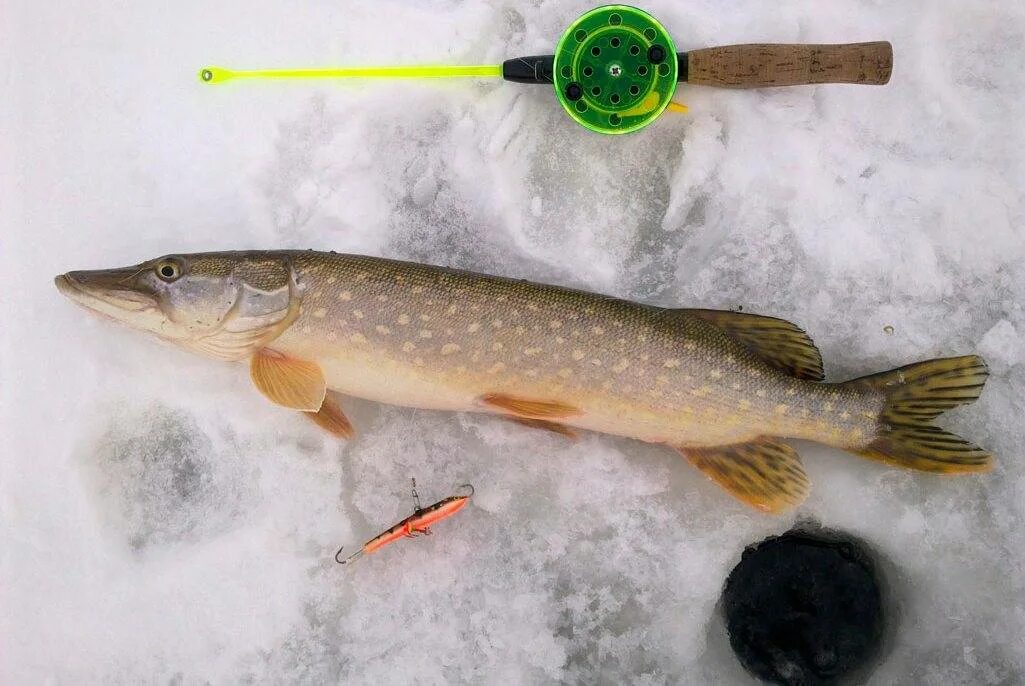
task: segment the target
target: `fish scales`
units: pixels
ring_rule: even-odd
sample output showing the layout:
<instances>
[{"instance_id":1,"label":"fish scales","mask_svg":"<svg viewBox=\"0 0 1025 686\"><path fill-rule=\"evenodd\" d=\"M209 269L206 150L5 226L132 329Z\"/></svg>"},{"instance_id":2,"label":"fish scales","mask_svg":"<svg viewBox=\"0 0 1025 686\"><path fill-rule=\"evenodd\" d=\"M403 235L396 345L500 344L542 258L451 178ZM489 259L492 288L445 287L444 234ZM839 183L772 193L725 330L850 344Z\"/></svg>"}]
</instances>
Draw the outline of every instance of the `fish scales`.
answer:
<instances>
[{"instance_id":1,"label":"fish scales","mask_svg":"<svg viewBox=\"0 0 1025 686\"><path fill-rule=\"evenodd\" d=\"M565 421L574 426L675 445L716 445L736 442L764 434L815 437L822 405L848 403L855 407L848 420L836 418L834 426L845 432L869 429L882 406L881 398L831 398L832 390L784 375L766 365L715 327L698 319L669 321L661 309L581 291L423 265L359 256L297 254L293 258L304 303L299 320L276 341L275 348L323 364L331 389L384 402L432 409L491 411L478 401L486 393L502 393L541 400L555 400L579 407L582 414Z\"/></svg>"}]
</instances>

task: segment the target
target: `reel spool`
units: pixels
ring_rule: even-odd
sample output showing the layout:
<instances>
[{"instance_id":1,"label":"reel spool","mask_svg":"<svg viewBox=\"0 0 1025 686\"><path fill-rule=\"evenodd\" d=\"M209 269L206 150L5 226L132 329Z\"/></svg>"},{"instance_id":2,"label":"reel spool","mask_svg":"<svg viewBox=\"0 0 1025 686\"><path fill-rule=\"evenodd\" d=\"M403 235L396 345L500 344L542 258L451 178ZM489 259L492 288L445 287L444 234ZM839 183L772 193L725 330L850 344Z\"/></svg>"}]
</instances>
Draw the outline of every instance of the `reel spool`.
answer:
<instances>
[{"instance_id":1,"label":"reel spool","mask_svg":"<svg viewBox=\"0 0 1025 686\"><path fill-rule=\"evenodd\" d=\"M675 91L678 77L678 62L674 44L665 27L644 11L624 5L610 5L597 8L584 14L568 27L557 45L552 68L554 86L558 99L570 117L586 128L600 133L619 134L635 131L654 121L668 106Z\"/></svg>"}]
</instances>

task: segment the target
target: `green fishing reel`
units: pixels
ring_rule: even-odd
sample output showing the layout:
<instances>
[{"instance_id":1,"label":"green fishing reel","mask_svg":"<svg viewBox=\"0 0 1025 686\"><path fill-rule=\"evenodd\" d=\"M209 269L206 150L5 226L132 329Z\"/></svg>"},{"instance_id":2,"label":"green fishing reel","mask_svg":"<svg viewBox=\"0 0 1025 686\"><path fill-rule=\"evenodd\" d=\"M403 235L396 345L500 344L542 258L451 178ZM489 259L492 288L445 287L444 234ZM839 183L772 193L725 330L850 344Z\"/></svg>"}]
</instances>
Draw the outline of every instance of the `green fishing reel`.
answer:
<instances>
[{"instance_id":1,"label":"green fishing reel","mask_svg":"<svg viewBox=\"0 0 1025 686\"><path fill-rule=\"evenodd\" d=\"M666 111L686 112L688 108L672 100L678 83L735 88L748 88L828 83L887 84L892 68L892 47L886 42L823 45L761 44L723 46L678 53L666 28L648 13L627 5L606 5L586 12L568 27L557 44L555 54L508 59L502 65L432 65L352 67L313 69L232 70L212 66L201 69L198 76L206 84L244 78L391 78L500 77L511 82L553 85L557 98L572 119L589 130L606 134L628 133L647 126Z\"/></svg>"},{"instance_id":2,"label":"green fishing reel","mask_svg":"<svg viewBox=\"0 0 1025 686\"><path fill-rule=\"evenodd\" d=\"M565 32L556 47L552 68L553 80L557 97L568 114L582 126L597 132L613 134L634 131L652 122L669 104L676 89L678 62L673 41L664 27L646 12L628 6L605 6L588 12L575 21Z\"/></svg>"}]
</instances>

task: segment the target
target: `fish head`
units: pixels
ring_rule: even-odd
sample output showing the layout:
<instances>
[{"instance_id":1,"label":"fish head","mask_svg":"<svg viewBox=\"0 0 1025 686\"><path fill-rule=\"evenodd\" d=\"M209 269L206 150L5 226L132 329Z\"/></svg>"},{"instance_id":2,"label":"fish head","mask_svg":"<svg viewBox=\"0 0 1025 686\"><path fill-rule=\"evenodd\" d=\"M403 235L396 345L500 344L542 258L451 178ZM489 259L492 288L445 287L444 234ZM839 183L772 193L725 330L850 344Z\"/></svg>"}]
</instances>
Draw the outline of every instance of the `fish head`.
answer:
<instances>
[{"instance_id":1,"label":"fish head","mask_svg":"<svg viewBox=\"0 0 1025 686\"><path fill-rule=\"evenodd\" d=\"M281 333L294 320L299 308L291 265L286 258L264 253L200 253L188 255L169 255L128 267L121 268L68 272L54 278L58 290L79 305L133 328L151 333L196 352L220 359L241 359L247 357Z\"/></svg>"}]
</instances>

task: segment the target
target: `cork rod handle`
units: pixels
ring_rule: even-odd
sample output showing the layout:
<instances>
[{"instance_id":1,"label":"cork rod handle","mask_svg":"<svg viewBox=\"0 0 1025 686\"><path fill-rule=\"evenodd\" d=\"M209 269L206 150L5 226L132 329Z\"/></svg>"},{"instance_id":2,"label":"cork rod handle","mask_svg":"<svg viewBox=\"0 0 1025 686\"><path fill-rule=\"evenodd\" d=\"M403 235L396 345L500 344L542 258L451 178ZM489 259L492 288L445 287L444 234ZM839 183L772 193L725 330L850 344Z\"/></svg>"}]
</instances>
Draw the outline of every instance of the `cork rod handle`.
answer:
<instances>
[{"instance_id":1,"label":"cork rod handle","mask_svg":"<svg viewBox=\"0 0 1025 686\"><path fill-rule=\"evenodd\" d=\"M688 82L692 84L732 88L751 88L831 83L844 83L882 85L889 81L892 70L892 46L888 41L852 44L749 44L715 47L695 50L680 56L681 68L685 66Z\"/></svg>"}]
</instances>

